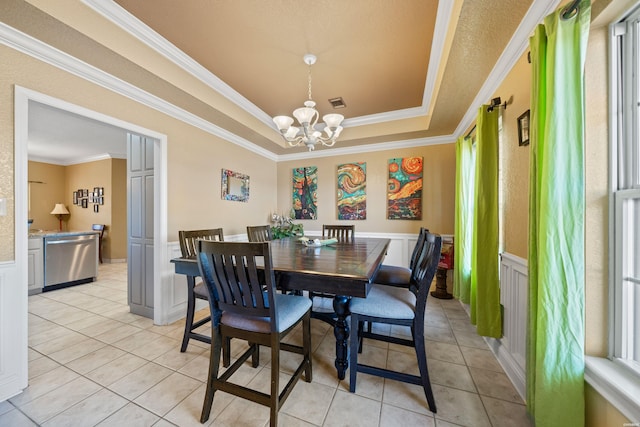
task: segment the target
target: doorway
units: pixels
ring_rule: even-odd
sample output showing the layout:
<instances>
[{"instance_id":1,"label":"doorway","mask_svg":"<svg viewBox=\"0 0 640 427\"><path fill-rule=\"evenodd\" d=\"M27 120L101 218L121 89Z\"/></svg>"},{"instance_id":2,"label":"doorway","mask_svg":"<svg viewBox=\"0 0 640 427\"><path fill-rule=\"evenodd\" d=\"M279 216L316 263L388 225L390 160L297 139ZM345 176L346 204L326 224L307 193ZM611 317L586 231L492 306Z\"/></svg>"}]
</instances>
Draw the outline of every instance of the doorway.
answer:
<instances>
[{"instance_id":1,"label":"doorway","mask_svg":"<svg viewBox=\"0 0 640 427\"><path fill-rule=\"evenodd\" d=\"M154 149L153 160L156 177L154 184L153 224L155 240L153 251L154 265L161 265L167 258L167 237L166 233L167 221L167 207L166 198L167 192L166 151L167 139L166 135L69 103L53 97L24 88L15 86L15 146L16 164L15 183L16 211L15 215L16 225L15 247L16 261L18 265L25 265L27 261L27 246L28 194L27 187L28 153L27 149L29 122L29 102L33 101L127 130L129 132L147 136L153 140ZM153 281L154 293L154 302L153 319L155 324L164 324L166 315L162 309L163 282L167 280L161 274L157 274ZM20 283L28 281L25 273L20 269L18 276ZM27 316L24 312L25 326Z\"/></svg>"}]
</instances>

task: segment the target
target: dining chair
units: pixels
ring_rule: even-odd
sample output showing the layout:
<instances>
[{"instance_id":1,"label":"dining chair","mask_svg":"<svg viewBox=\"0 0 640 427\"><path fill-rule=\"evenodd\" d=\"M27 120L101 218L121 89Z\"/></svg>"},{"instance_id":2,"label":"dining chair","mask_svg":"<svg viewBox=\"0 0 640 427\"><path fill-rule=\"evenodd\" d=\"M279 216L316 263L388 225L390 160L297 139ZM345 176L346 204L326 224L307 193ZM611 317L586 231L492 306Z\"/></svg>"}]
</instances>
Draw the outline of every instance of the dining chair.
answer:
<instances>
[{"instance_id":1,"label":"dining chair","mask_svg":"<svg viewBox=\"0 0 640 427\"><path fill-rule=\"evenodd\" d=\"M263 225L261 226L247 226L247 235L249 242L262 242L274 240L273 239L271 228L269 225Z\"/></svg>"},{"instance_id":2,"label":"dining chair","mask_svg":"<svg viewBox=\"0 0 640 427\"><path fill-rule=\"evenodd\" d=\"M333 300L335 295L327 293L310 291L308 294L313 303L311 316L316 319L321 320L334 326L337 316L333 308ZM355 225L331 225L323 224L322 229L322 236L324 239L335 238L340 242L353 243L354 239L355 229Z\"/></svg>"},{"instance_id":3,"label":"dining chair","mask_svg":"<svg viewBox=\"0 0 640 427\"><path fill-rule=\"evenodd\" d=\"M98 241L98 249L99 263L103 264L103 248L102 250L104 232L106 228L105 224L92 224L92 229L93 231L97 231L99 232Z\"/></svg>"},{"instance_id":4,"label":"dining chair","mask_svg":"<svg viewBox=\"0 0 640 427\"><path fill-rule=\"evenodd\" d=\"M323 238L335 238L342 242L353 241L354 237L355 229L355 225L329 225L323 224L322 228L322 232Z\"/></svg>"},{"instance_id":5,"label":"dining chair","mask_svg":"<svg viewBox=\"0 0 640 427\"><path fill-rule=\"evenodd\" d=\"M382 264L372 280L372 283L394 286L398 286L408 288L411 283L412 274L415 268L420 256L426 234L429 230L421 226L415 246L412 253L408 267L398 266L394 266L386 264Z\"/></svg>"},{"instance_id":6,"label":"dining chair","mask_svg":"<svg viewBox=\"0 0 640 427\"><path fill-rule=\"evenodd\" d=\"M211 340L209 336L194 332L198 328L210 321L212 317L208 316L194 323L195 307L197 299L208 301L209 295L206 287L201 280L198 284L188 281L187 300L187 310L184 333L180 351L185 352L189 343L189 339L193 339L210 344ZM197 243L198 239L224 241L223 228L214 228L216 229L192 230L183 230L179 231L179 240L182 257L195 259L197 255Z\"/></svg>"},{"instance_id":7,"label":"dining chair","mask_svg":"<svg viewBox=\"0 0 640 427\"><path fill-rule=\"evenodd\" d=\"M204 423L209 419L215 392L219 390L270 407L270 426L277 426L278 412L303 374L306 382L312 382L310 311L311 303L307 297L276 293L270 244L266 242L257 243L245 242L219 242L199 240L198 261L201 275L210 295L209 304L213 318L212 325L213 343L211 347L209 369L206 392L200 421ZM270 393L268 394L231 382L230 378L252 356L253 368L258 366L259 345L269 346L271 350L271 370ZM220 376L219 370L222 345L227 337L245 339L250 347ZM279 387L280 375L280 349L302 355L302 360L281 392ZM298 324L302 324L302 346L282 341Z\"/></svg>"},{"instance_id":8,"label":"dining chair","mask_svg":"<svg viewBox=\"0 0 640 427\"><path fill-rule=\"evenodd\" d=\"M357 371L369 374L422 386L431 412L436 413L436 406L430 382L427 364L424 335L424 318L428 292L436 272L440 256L442 239L439 235L426 232L420 259L417 264L409 289L392 286L373 284L366 298L352 298L350 304L350 325L351 329L349 365L350 371L350 392L355 392ZM413 347L416 353L420 375L416 375L358 363L359 344L364 338ZM386 324L410 326L412 339L406 339L364 331L362 325L363 321Z\"/></svg>"}]
</instances>

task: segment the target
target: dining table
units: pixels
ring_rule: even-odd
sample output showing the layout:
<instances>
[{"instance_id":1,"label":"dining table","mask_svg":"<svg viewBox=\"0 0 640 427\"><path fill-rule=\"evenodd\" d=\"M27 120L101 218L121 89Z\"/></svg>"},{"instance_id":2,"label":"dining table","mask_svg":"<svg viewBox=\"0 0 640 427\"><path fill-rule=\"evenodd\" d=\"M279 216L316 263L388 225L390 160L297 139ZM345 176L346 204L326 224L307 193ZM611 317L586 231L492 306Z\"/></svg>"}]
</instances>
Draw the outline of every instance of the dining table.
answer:
<instances>
[{"instance_id":1,"label":"dining table","mask_svg":"<svg viewBox=\"0 0 640 427\"><path fill-rule=\"evenodd\" d=\"M272 264L278 288L282 291L304 291L319 292L334 295L333 306L336 316L334 327L334 334L336 341L336 355L335 364L338 378L342 380L348 367L348 350L349 328L346 319L349 315L349 304L352 297L366 297L370 288L371 282L385 257L390 241L386 238L359 237L320 246L306 245L296 237L290 237L270 241ZM196 258L180 258L171 259L176 274L186 275L188 283L193 286L200 273Z\"/></svg>"}]
</instances>

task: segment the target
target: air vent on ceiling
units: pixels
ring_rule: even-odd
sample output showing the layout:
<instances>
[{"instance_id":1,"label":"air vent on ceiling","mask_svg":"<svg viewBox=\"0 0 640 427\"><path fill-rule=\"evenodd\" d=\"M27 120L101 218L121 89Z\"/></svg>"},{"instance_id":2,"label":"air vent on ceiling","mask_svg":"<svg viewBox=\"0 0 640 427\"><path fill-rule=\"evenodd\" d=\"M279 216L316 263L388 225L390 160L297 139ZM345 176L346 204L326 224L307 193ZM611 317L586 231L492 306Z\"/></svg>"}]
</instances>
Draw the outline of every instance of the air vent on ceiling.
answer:
<instances>
[{"instance_id":1,"label":"air vent on ceiling","mask_svg":"<svg viewBox=\"0 0 640 427\"><path fill-rule=\"evenodd\" d=\"M344 108L347 106L346 105L341 97L336 97L338 98L332 98L328 100L334 109Z\"/></svg>"}]
</instances>

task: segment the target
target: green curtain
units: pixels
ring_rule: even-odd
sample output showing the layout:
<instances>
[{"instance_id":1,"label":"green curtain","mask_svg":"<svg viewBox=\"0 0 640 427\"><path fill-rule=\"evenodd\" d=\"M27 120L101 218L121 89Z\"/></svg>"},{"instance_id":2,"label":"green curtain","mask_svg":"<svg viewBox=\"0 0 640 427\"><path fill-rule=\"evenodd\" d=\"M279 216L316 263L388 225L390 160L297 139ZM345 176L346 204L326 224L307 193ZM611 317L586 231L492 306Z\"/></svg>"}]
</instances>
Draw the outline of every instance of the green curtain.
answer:
<instances>
[{"instance_id":1,"label":"green curtain","mask_svg":"<svg viewBox=\"0 0 640 427\"><path fill-rule=\"evenodd\" d=\"M455 298L466 304L470 304L471 274L471 256L473 221L473 193L475 166L475 154L472 144L473 142L471 138L460 137L456 143L456 172L455 195L455 216L454 247L455 255L453 276L454 280L453 294Z\"/></svg>"},{"instance_id":2,"label":"green curtain","mask_svg":"<svg viewBox=\"0 0 640 427\"><path fill-rule=\"evenodd\" d=\"M499 263L498 250L499 240L498 217L498 108L487 112L487 106L483 105L479 109L476 132L476 165L475 169L473 230L471 269L470 313L471 323L475 325L479 335L497 338L502 337L502 320L500 303L499 280Z\"/></svg>"},{"instance_id":3,"label":"green curtain","mask_svg":"<svg viewBox=\"0 0 640 427\"><path fill-rule=\"evenodd\" d=\"M566 19L562 18L562 8L550 15L539 25L530 41L532 68L530 139L530 194L528 267L529 271L529 297L527 363L527 407L537 427L554 426L584 426L584 212L585 208L584 183L584 65L590 20L590 4L587 0L580 3L578 13Z\"/></svg>"}]
</instances>

